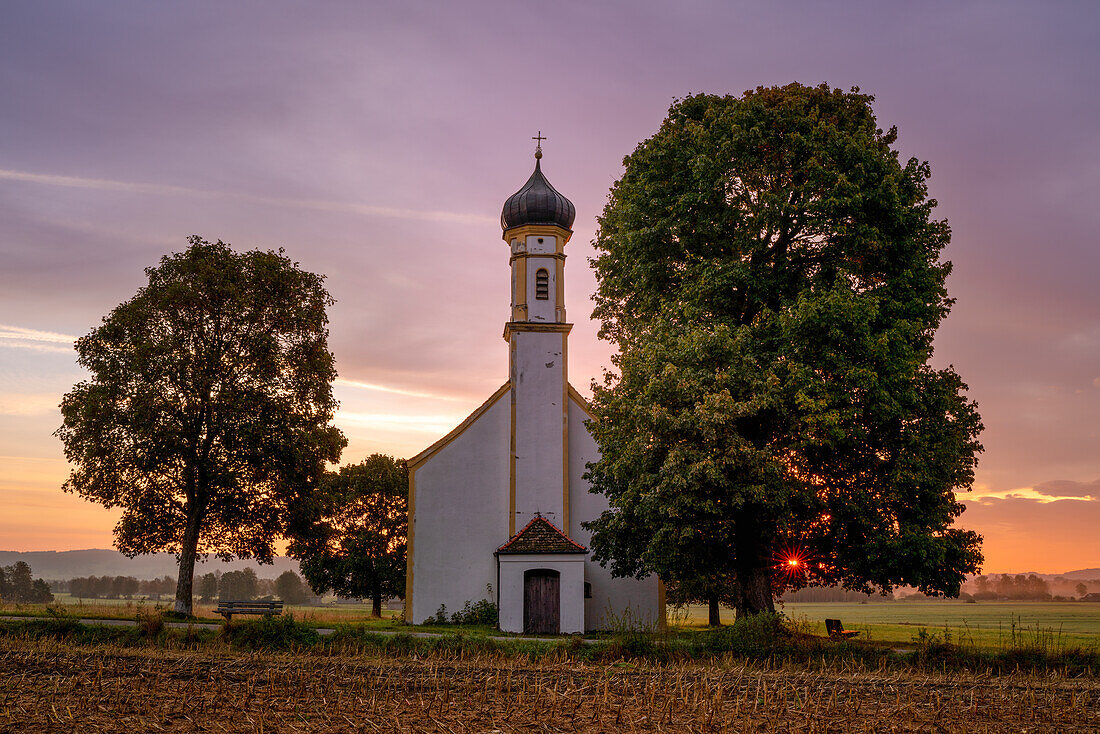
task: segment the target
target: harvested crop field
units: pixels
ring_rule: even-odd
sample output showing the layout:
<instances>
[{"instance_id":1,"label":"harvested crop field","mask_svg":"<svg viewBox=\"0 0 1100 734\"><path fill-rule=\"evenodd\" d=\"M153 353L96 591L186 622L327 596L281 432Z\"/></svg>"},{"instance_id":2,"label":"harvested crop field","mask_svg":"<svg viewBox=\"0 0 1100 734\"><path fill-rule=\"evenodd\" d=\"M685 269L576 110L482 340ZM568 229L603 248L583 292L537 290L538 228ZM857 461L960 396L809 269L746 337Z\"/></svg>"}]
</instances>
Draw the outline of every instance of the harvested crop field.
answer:
<instances>
[{"instance_id":1,"label":"harvested crop field","mask_svg":"<svg viewBox=\"0 0 1100 734\"><path fill-rule=\"evenodd\" d=\"M0 639L0 732L495 732L1003 732L1095 732L1100 730L1100 682L1093 678L1075 679L1056 676L935 675L836 669L822 671L786 670L731 664L655 666L599 665L484 656L411 658L255 654L209 651L194 652L73 646L59 641Z\"/></svg>"}]
</instances>

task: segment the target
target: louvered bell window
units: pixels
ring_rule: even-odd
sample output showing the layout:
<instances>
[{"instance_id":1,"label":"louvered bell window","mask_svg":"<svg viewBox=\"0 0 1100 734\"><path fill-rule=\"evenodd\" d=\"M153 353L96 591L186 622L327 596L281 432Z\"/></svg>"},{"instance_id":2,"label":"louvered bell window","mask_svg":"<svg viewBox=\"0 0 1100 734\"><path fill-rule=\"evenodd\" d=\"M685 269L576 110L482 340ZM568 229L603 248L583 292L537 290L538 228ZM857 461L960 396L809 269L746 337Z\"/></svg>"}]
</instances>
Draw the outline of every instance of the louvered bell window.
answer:
<instances>
[{"instance_id":1,"label":"louvered bell window","mask_svg":"<svg viewBox=\"0 0 1100 734\"><path fill-rule=\"evenodd\" d=\"M537 300L549 300L549 274L546 269L542 268L536 272L535 283L535 296Z\"/></svg>"}]
</instances>

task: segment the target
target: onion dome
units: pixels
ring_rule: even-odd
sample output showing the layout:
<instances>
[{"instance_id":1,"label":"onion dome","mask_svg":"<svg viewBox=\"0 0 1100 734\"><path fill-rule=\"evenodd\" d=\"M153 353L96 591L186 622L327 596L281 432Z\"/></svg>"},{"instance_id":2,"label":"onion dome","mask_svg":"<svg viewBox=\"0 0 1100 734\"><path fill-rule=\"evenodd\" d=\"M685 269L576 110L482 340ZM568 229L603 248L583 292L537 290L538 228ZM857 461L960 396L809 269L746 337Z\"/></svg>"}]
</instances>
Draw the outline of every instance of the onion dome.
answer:
<instances>
[{"instance_id":1,"label":"onion dome","mask_svg":"<svg viewBox=\"0 0 1100 734\"><path fill-rule=\"evenodd\" d=\"M575 206L550 184L541 171L540 162L543 153L538 149L535 154L536 160L535 170L524 186L505 201L501 216L501 225L504 230L523 225L554 225L570 230L575 218Z\"/></svg>"}]
</instances>

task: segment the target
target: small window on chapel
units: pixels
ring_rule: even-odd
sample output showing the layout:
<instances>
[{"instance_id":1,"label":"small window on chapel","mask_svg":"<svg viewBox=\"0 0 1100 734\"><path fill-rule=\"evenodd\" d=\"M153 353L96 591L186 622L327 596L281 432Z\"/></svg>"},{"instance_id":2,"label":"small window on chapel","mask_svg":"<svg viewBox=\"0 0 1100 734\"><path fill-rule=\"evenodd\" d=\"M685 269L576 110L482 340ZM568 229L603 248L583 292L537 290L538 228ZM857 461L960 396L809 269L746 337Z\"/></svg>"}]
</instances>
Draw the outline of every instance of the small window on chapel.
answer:
<instances>
[{"instance_id":1,"label":"small window on chapel","mask_svg":"<svg viewBox=\"0 0 1100 734\"><path fill-rule=\"evenodd\" d=\"M541 268L536 272L535 281L535 296L537 300L549 300L549 274L546 269Z\"/></svg>"}]
</instances>

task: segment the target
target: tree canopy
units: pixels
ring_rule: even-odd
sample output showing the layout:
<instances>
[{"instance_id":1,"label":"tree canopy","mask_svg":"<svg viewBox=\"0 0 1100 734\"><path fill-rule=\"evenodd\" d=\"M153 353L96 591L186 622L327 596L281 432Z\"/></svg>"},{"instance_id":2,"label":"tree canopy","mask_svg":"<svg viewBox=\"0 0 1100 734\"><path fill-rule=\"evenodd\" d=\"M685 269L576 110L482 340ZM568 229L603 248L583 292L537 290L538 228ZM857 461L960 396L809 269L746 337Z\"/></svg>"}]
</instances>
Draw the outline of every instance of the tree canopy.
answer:
<instances>
[{"instance_id":1,"label":"tree canopy","mask_svg":"<svg viewBox=\"0 0 1100 734\"><path fill-rule=\"evenodd\" d=\"M5 567L0 567L0 600L11 602L34 603L45 603L52 602L54 598L49 584L41 578L33 579L31 567L24 561L19 561L12 565Z\"/></svg>"},{"instance_id":2,"label":"tree canopy","mask_svg":"<svg viewBox=\"0 0 1100 734\"><path fill-rule=\"evenodd\" d=\"M936 202L928 197L929 164L913 159L902 164L895 149L896 129L880 130L867 94L795 84L749 91L740 97L699 94L674 102L659 130L624 160L625 172L612 188L594 244L600 336L618 346L613 369L594 388L592 431L603 457L589 468L594 491L606 494L612 508L590 524L594 556L620 575L658 574L682 592L712 602L712 623L721 597L743 614L773 609L773 596L786 588L834 584L861 591L911 584L928 593L957 594L961 581L981 563L980 535L952 526L964 508L954 494L972 485L981 420L955 370L931 366L934 333L952 305L944 284L951 265L939 257L950 237L948 224L931 217Z\"/></svg>"},{"instance_id":3,"label":"tree canopy","mask_svg":"<svg viewBox=\"0 0 1100 734\"><path fill-rule=\"evenodd\" d=\"M191 614L193 571L197 553L271 561L276 543L316 487L327 462L337 461L346 439L331 423L336 405L330 386L336 372L327 344L327 307L334 303L323 286L323 277L301 269L280 251L237 252L221 241L211 243L194 235L187 250L163 257L158 266L145 270L149 283L105 317L102 324L76 342L79 363L92 374L62 399L63 425L56 431L74 468L63 489L123 513L115 529L116 547L128 556L159 551L175 552L181 560L174 609Z\"/></svg>"},{"instance_id":4,"label":"tree canopy","mask_svg":"<svg viewBox=\"0 0 1100 734\"><path fill-rule=\"evenodd\" d=\"M308 599L309 591L298 574L288 570L280 574L274 581L274 588L275 594L287 604L302 604Z\"/></svg>"},{"instance_id":5,"label":"tree canopy","mask_svg":"<svg viewBox=\"0 0 1100 734\"><path fill-rule=\"evenodd\" d=\"M330 591L343 596L372 599L373 615L380 616L382 599L405 596L405 585L408 509L408 473L405 461L375 453L359 464L341 467L339 471L327 473L316 505L312 523L294 538L289 547L289 555L299 559L302 572L312 589L319 594Z\"/></svg>"}]
</instances>

